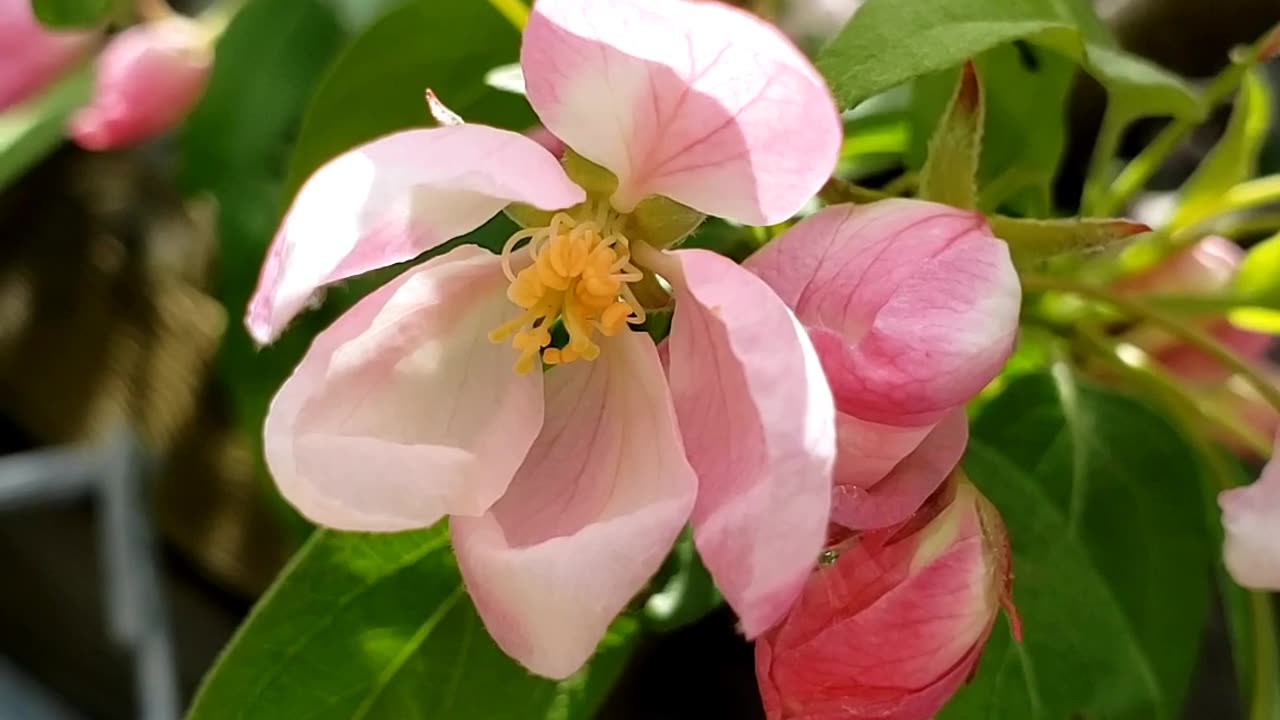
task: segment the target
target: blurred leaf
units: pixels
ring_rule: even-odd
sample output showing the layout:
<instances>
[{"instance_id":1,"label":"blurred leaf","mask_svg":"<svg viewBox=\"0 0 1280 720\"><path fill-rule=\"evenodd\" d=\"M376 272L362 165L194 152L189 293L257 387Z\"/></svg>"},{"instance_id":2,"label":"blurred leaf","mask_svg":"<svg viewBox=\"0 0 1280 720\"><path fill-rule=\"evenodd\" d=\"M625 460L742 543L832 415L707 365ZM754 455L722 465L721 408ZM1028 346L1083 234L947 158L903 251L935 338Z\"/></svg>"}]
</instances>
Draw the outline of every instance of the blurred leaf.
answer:
<instances>
[{"instance_id":1,"label":"blurred leaf","mask_svg":"<svg viewBox=\"0 0 1280 720\"><path fill-rule=\"evenodd\" d=\"M998 717L1056 720L1073 717L1150 719L1179 717L1197 655L1208 603L1212 540L1206 528L1197 460L1180 435L1157 413L1126 398L1076 384L1069 374L1020 378L985 408L977 422L965 465L974 481L1003 513L1014 554L1014 597L1023 622L1023 644L1015 644L1003 625L994 632L973 683L962 690L941 717L946 720Z\"/></svg>"},{"instance_id":2,"label":"blurred leaf","mask_svg":"<svg viewBox=\"0 0 1280 720\"><path fill-rule=\"evenodd\" d=\"M841 109L853 108L865 99L919 76L952 68L992 48L1020 39L1045 47L1077 60L1106 87L1114 98L1149 115L1197 116L1200 111L1194 96L1181 80L1155 66L1120 50L1084 0L866 0L841 32L819 53L818 66L831 83Z\"/></svg>"},{"instance_id":3,"label":"blurred leaf","mask_svg":"<svg viewBox=\"0 0 1280 720\"><path fill-rule=\"evenodd\" d=\"M973 63L966 63L954 87L948 104L929 142L928 154L921 173L919 193L922 198L964 209L975 209L977 201L977 174L983 139L985 105L983 88Z\"/></svg>"},{"instance_id":4,"label":"blurred leaf","mask_svg":"<svg viewBox=\"0 0 1280 720\"><path fill-rule=\"evenodd\" d=\"M1222 138L1183 186L1178 211L1170 221L1170 225L1175 228L1187 227L1212 214L1222 195L1235 185L1256 176L1259 158L1271 124L1272 101L1271 92L1260 68L1252 67L1245 71L1238 97L1227 128Z\"/></svg>"},{"instance_id":5,"label":"blurred leaf","mask_svg":"<svg viewBox=\"0 0 1280 720\"><path fill-rule=\"evenodd\" d=\"M1051 208L1051 186L1057 175L1065 147L1068 96L1076 74L1075 63L1060 54L1022 42L997 46L976 56L975 62L982 80L986 108L979 174L980 208L994 211L1012 198L1029 197L1028 202L1013 209L1031 215L1045 216ZM959 73L959 67L917 78L913 84L911 116L913 140L907 163L912 168L922 168L926 157L927 141L937 124Z\"/></svg>"},{"instance_id":6,"label":"blurred leaf","mask_svg":"<svg viewBox=\"0 0 1280 720\"><path fill-rule=\"evenodd\" d=\"M1261 307L1239 308L1232 311L1229 318L1233 324L1247 329L1280 335L1280 311L1274 308L1280 308L1280 233L1250 248L1235 278L1234 289L1236 294L1256 303Z\"/></svg>"},{"instance_id":7,"label":"blurred leaf","mask_svg":"<svg viewBox=\"0 0 1280 720\"><path fill-rule=\"evenodd\" d=\"M6 187L64 142L66 118L90 98L93 74L92 69L86 66L57 81L41 95L0 114L0 190Z\"/></svg>"},{"instance_id":8,"label":"blurred leaf","mask_svg":"<svg viewBox=\"0 0 1280 720\"><path fill-rule=\"evenodd\" d=\"M484 82L489 69L512 63L518 57L519 33L488 3L481 0L450 2L419 0L389 12L353 42L326 75L312 99L289 168L288 185L290 196L319 165L358 144L395 131L432 124L423 93L430 87L442 102L469 121L523 130L535 121L524 98L494 90Z\"/></svg>"},{"instance_id":9,"label":"blurred leaf","mask_svg":"<svg viewBox=\"0 0 1280 720\"><path fill-rule=\"evenodd\" d=\"M428 717L437 720L484 718L527 718L553 720L589 718L617 677L631 649L638 624L624 617L615 623L592 664L561 684L532 676L502 653L486 632L462 586L443 524L425 531L371 535L317 531L253 611L204 681L188 720L305 718L343 720Z\"/></svg>"},{"instance_id":10,"label":"blurred leaf","mask_svg":"<svg viewBox=\"0 0 1280 720\"><path fill-rule=\"evenodd\" d=\"M282 193L287 159L310 91L343 42L343 34L330 8L319 0L254 0L238 13L220 39L208 89L188 121L181 138L182 180L189 192L209 193L217 200L220 265L217 293L232 319L241 317L257 280L259 270L287 197ZM226 387L232 392L240 422L248 438L260 446L262 424L271 397L304 352L315 332L325 325L329 316L322 312L304 314L278 343L260 352L239 322L231 322L220 353L218 371ZM260 464L260 447L256 447L254 456Z\"/></svg>"},{"instance_id":11,"label":"blurred leaf","mask_svg":"<svg viewBox=\"0 0 1280 720\"><path fill-rule=\"evenodd\" d=\"M101 25L116 16L122 9L127 7L129 0L31 0L35 15L43 25L55 28L81 28Z\"/></svg>"}]
</instances>

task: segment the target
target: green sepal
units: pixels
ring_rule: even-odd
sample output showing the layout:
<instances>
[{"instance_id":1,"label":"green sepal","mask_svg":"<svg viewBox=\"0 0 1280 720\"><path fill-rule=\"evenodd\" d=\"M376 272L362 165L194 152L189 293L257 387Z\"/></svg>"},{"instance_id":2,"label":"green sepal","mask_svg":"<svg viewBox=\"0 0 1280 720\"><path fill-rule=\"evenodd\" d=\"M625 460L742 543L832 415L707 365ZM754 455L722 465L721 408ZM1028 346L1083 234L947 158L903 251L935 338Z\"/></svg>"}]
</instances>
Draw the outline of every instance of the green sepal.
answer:
<instances>
[{"instance_id":1,"label":"green sepal","mask_svg":"<svg viewBox=\"0 0 1280 720\"><path fill-rule=\"evenodd\" d=\"M964 209L975 209L977 205L977 177L981 151L985 106L981 84L974 65L971 61L965 64L955 91L929 143L928 155L921 173L919 194L922 198Z\"/></svg>"},{"instance_id":2,"label":"green sepal","mask_svg":"<svg viewBox=\"0 0 1280 720\"><path fill-rule=\"evenodd\" d=\"M1008 243L1015 266L1025 268L1057 256L1071 253L1085 255L1115 249L1137 235L1151 231L1145 224L1122 219L1094 218L1034 219L1012 218L996 215L988 219L995 235Z\"/></svg>"}]
</instances>

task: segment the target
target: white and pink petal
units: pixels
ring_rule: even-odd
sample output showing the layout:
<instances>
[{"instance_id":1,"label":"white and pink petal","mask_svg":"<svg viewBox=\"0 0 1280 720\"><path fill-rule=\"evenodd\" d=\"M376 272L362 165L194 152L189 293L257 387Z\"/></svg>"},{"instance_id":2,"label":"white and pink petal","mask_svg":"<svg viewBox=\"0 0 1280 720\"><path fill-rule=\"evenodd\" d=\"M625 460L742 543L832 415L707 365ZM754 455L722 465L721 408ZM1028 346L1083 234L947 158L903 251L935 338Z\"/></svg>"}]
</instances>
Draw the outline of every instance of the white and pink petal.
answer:
<instances>
[{"instance_id":1,"label":"white and pink petal","mask_svg":"<svg viewBox=\"0 0 1280 720\"><path fill-rule=\"evenodd\" d=\"M365 298L316 337L311 348L272 402L264 430L266 461L283 496L305 516L319 525L346 530L391 531L427 527L446 514L481 515L501 496L541 428L543 413L542 382L538 374L518 375L512 371L513 351L505 345L490 343L486 333L519 311L505 298L506 281L496 256L475 246L463 246L410 270Z\"/></svg>"},{"instance_id":2,"label":"white and pink petal","mask_svg":"<svg viewBox=\"0 0 1280 720\"><path fill-rule=\"evenodd\" d=\"M841 140L841 124L829 90L812 65L775 27L745 12L720 3L679 0L537 0L526 28L521 56L528 97L547 129L577 152L616 174L620 183L612 199L619 210L628 211L647 195L663 195L705 213L751 224L773 224L792 216L816 193L834 169Z\"/></svg>"},{"instance_id":3,"label":"white and pink petal","mask_svg":"<svg viewBox=\"0 0 1280 720\"><path fill-rule=\"evenodd\" d=\"M586 663L613 620L660 566L688 518L698 485L685 456L662 369L652 342L644 333L625 332L615 337L601 339L602 355L595 361L558 366L546 373L546 424L505 495L482 517L451 519L451 533L464 581L490 634L506 653L539 676L565 678Z\"/></svg>"},{"instance_id":4,"label":"white and pink petal","mask_svg":"<svg viewBox=\"0 0 1280 720\"><path fill-rule=\"evenodd\" d=\"M550 210L571 206L584 200L584 191L568 179L556 158L535 141L517 133L465 123L457 126L404 131L383 137L344 153L318 169L299 190L270 247L245 322L251 336L262 345L274 341L293 317L310 304L324 286L365 272L403 262L482 225L512 201Z\"/></svg>"},{"instance_id":5,"label":"white and pink petal","mask_svg":"<svg viewBox=\"0 0 1280 720\"><path fill-rule=\"evenodd\" d=\"M1239 585L1258 590L1280 592L1280 435L1277 435L1273 457L1266 465L1259 479L1250 485L1225 491L1219 495L1223 527L1225 532L1224 553L1225 565Z\"/></svg>"}]
</instances>

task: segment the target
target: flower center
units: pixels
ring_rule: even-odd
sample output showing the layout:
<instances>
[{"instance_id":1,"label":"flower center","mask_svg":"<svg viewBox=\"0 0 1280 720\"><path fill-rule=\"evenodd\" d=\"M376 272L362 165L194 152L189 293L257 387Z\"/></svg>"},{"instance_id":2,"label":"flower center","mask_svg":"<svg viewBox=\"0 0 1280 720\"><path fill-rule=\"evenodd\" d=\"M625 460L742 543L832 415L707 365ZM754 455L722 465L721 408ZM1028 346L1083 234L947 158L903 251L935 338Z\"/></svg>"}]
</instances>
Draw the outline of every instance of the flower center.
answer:
<instances>
[{"instance_id":1,"label":"flower center","mask_svg":"<svg viewBox=\"0 0 1280 720\"><path fill-rule=\"evenodd\" d=\"M508 340L520 354L513 368L519 374L531 372L539 355L548 366L595 359L601 350L593 340L596 332L613 337L628 324L643 323L646 313L628 286L644 275L631 261L630 241L620 230L620 218L602 201L597 207L585 206L584 217L576 218L565 212L555 213L547 227L529 228L510 236L502 251L502 268L511 282L506 296L526 312L489 332L489 339L496 343ZM563 348L552 347L551 328L560 319L569 337ZM515 246L527 241L520 250L527 251L532 263L514 274L511 261L519 252Z\"/></svg>"}]
</instances>

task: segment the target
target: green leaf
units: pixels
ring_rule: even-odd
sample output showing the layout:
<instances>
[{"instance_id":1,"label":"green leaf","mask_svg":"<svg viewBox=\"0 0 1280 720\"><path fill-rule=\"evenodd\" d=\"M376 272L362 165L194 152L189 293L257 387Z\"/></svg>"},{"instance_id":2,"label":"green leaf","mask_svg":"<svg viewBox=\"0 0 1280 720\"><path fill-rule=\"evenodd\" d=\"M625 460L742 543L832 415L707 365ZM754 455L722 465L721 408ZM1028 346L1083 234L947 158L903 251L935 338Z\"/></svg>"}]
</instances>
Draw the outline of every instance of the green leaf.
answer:
<instances>
[{"instance_id":1,"label":"green leaf","mask_svg":"<svg viewBox=\"0 0 1280 720\"><path fill-rule=\"evenodd\" d=\"M356 39L335 63L318 88L307 109L305 121L289 167L288 186L291 195L312 172L330 158L361 143L397 130L431 125L423 91L430 87L444 104L470 121L518 129L528 128L535 120L523 98L489 88L484 79L490 69L516 61L520 35L503 16L486 1L448 2L420 0L391 11Z\"/></svg>"},{"instance_id":2,"label":"green leaf","mask_svg":"<svg viewBox=\"0 0 1280 720\"><path fill-rule=\"evenodd\" d=\"M818 66L831 83L841 108L848 109L868 98L914 78L953 67L992 48L1020 39L1048 48L1078 61L1110 91L1112 97L1140 107L1146 115L1198 116L1200 110L1193 94L1177 77L1120 50L1083 0L866 0L845 27L819 55Z\"/></svg>"},{"instance_id":3,"label":"green leaf","mask_svg":"<svg viewBox=\"0 0 1280 720\"><path fill-rule=\"evenodd\" d=\"M978 183L980 191L979 207L990 212L1006 205L1017 212L1037 216L1047 215L1052 206L1051 191L1066 145L1067 102L1076 74L1075 63L1062 55L1024 42L1000 45L979 55L974 60L982 80L986 110ZM937 125L959 72L959 67L917 78L912 84L912 145L907 162L912 169L924 166L928 139Z\"/></svg>"},{"instance_id":4,"label":"green leaf","mask_svg":"<svg viewBox=\"0 0 1280 720\"><path fill-rule=\"evenodd\" d=\"M1003 513L1014 554L1014 598L1023 622L1023 643L1016 645L1003 625L994 632L973 683L962 690L942 716L945 720L999 717L1053 720L1076 717L1153 719L1178 717L1195 662L1208 603L1212 545L1205 523L1197 461L1179 434L1160 415L1128 399L1076 383L1068 373L1022 377L985 408L976 422L965 465L973 480Z\"/></svg>"},{"instance_id":5,"label":"green leaf","mask_svg":"<svg viewBox=\"0 0 1280 720\"><path fill-rule=\"evenodd\" d=\"M975 209L977 202L977 174L982 144L984 121L984 93L974 64L965 63L947 107L930 141L927 159L921 172L919 195L925 199L965 209Z\"/></svg>"},{"instance_id":6,"label":"green leaf","mask_svg":"<svg viewBox=\"0 0 1280 720\"><path fill-rule=\"evenodd\" d=\"M102 25L117 15L122 9L127 7L126 0L31 0L34 13L41 23L52 28L82 28Z\"/></svg>"},{"instance_id":7,"label":"green leaf","mask_svg":"<svg viewBox=\"0 0 1280 720\"><path fill-rule=\"evenodd\" d=\"M1250 248L1235 278L1234 293L1257 303L1258 307L1237 308L1229 316L1232 323L1243 328L1280 335L1280 311L1274 308L1280 308L1280 233Z\"/></svg>"},{"instance_id":8,"label":"green leaf","mask_svg":"<svg viewBox=\"0 0 1280 720\"><path fill-rule=\"evenodd\" d=\"M443 524L432 529L406 533L371 535L317 531L255 608L202 684L188 720L307 718L311 720L356 720L382 718L430 718L437 720L481 718L528 718L559 720L589 717L615 679L630 650L637 624L625 618L614 625L592 664L561 684L532 676L502 653L488 635L464 591Z\"/></svg>"},{"instance_id":9,"label":"green leaf","mask_svg":"<svg viewBox=\"0 0 1280 720\"><path fill-rule=\"evenodd\" d=\"M1013 218L998 215L988 218L994 234L1008 243L1015 264L1020 268L1031 266L1051 258L1068 253L1086 255L1113 249L1137 235L1151 230L1148 226L1130 221L1115 219L1074 218L1041 220Z\"/></svg>"},{"instance_id":10,"label":"green leaf","mask_svg":"<svg viewBox=\"0 0 1280 720\"><path fill-rule=\"evenodd\" d=\"M1183 186L1178 210L1169 223L1174 228L1184 228L1212 215L1221 196L1234 186L1256 175L1259 159L1271 125L1272 96L1261 70L1255 66L1245 71L1238 97L1227 128L1222 138Z\"/></svg>"},{"instance_id":11,"label":"green leaf","mask_svg":"<svg viewBox=\"0 0 1280 720\"><path fill-rule=\"evenodd\" d=\"M0 189L4 188L62 144L65 137L65 124L71 113L90 98L93 72L86 66L64 77L39 96L0 114Z\"/></svg>"}]
</instances>

